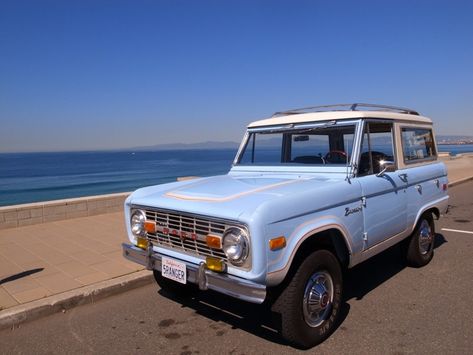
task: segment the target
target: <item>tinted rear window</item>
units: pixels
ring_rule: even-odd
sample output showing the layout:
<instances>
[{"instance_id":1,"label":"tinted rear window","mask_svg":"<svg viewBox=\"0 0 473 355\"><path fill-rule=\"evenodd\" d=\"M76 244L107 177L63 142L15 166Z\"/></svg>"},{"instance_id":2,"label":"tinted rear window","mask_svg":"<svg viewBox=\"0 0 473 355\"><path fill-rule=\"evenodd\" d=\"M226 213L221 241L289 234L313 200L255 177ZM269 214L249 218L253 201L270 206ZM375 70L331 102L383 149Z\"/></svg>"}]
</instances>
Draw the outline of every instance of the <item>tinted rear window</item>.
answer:
<instances>
[{"instance_id":1,"label":"tinted rear window","mask_svg":"<svg viewBox=\"0 0 473 355\"><path fill-rule=\"evenodd\" d=\"M404 160L407 163L415 162L423 160L429 160L436 159L437 153L435 147L432 130L431 129L411 127L402 128L402 144Z\"/></svg>"}]
</instances>

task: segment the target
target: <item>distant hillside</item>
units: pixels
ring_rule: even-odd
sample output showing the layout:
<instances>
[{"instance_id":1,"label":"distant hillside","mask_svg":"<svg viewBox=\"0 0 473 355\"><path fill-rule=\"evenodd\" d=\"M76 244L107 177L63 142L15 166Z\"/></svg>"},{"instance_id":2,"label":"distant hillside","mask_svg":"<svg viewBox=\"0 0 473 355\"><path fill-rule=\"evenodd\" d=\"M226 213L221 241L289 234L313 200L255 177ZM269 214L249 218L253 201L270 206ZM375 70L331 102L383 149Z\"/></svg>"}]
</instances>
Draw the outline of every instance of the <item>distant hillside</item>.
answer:
<instances>
[{"instance_id":1,"label":"distant hillside","mask_svg":"<svg viewBox=\"0 0 473 355\"><path fill-rule=\"evenodd\" d=\"M190 150L221 149L235 149L235 150L239 147L239 143L228 141L224 142L206 141L208 142L194 143L189 144L183 143L163 144L151 145L153 146L136 147L127 149L127 150L140 151L170 150Z\"/></svg>"}]
</instances>

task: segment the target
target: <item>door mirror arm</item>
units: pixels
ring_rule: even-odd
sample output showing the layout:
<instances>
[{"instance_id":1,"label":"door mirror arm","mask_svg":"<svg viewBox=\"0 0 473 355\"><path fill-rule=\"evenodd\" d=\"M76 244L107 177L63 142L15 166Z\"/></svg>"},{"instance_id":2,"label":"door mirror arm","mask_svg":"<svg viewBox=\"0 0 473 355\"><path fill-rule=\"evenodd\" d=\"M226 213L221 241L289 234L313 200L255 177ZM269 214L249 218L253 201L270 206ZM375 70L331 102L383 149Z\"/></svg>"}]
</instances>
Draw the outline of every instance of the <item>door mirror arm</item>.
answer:
<instances>
[{"instance_id":1,"label":"door mirror arm","mask_svg":"<svg viewBox=\"0 0 473 355\"><path fill-rule=\"evenodd\" d=\"M380 172L376 174L377 177L381 177L387 172L394 172L396 169L395 163L393 161L381 160L379 163L381 170Z\"/></svg>"}]
</instances>

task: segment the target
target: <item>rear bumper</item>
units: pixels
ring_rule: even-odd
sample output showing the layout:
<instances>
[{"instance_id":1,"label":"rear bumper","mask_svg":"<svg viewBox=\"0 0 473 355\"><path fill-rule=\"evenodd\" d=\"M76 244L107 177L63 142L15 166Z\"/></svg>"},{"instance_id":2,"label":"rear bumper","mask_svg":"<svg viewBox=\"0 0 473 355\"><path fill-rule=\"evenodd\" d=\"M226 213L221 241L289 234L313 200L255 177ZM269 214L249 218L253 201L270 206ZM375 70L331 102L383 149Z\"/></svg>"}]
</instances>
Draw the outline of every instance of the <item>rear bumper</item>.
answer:
<instances>
[{"instance_id":1,"label":"rear bumper","mask_svg":"<svg viewBox=\"0 0 473 355\"><path fill-rule=\"evenodd\" d=\"M187 281L198 285L201 290L211 289L224 294L253 303L262 303L266 296L266 286L262 285L230 275L222 273L217 273L207 269L204 261L198 265L179 260L186 264L187 274ZM123 252L123 256L129 260L144 266L149 270L156 270L161 272L161 265L162 255L152 250L151 246L146 250L135 247L134 245L122 243Z\"/></svg>"}]
</instances>

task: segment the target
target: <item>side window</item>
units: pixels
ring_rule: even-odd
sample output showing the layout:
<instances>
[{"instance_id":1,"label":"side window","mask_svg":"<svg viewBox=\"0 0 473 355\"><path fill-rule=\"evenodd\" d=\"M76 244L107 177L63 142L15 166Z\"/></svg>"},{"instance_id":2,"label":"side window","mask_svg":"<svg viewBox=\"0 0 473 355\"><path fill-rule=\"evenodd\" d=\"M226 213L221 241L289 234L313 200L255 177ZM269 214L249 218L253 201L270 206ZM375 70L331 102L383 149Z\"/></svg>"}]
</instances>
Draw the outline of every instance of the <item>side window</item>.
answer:
<instances>
[{"instance_id":1,"label":"side window","mask_svg":"<svg viewBox=\"0 0 473 355\"><path fill-rule=\"evenodd\" d=\"M393 126L389 123L374 123L370 122L365 125L362 142L360 159L358 169L358 175L361 176L379 173L381 169L380 166L380 161L395 161L393 138Z\"/></svg>"},{"instance_id":2,"label":"side window","mask_svg":"<svg viewBox=\"0 0 473 355\"><path fill-rule=\"evenodd\" d=\"M406 127L401 130L402 133L401 137L402 141L403 155L405 163L411 163L416 162L422 160L428 160L436 158L436 151L433 138L433 134L431 129L411 127Z\"/></svg>"}]
</instances>

